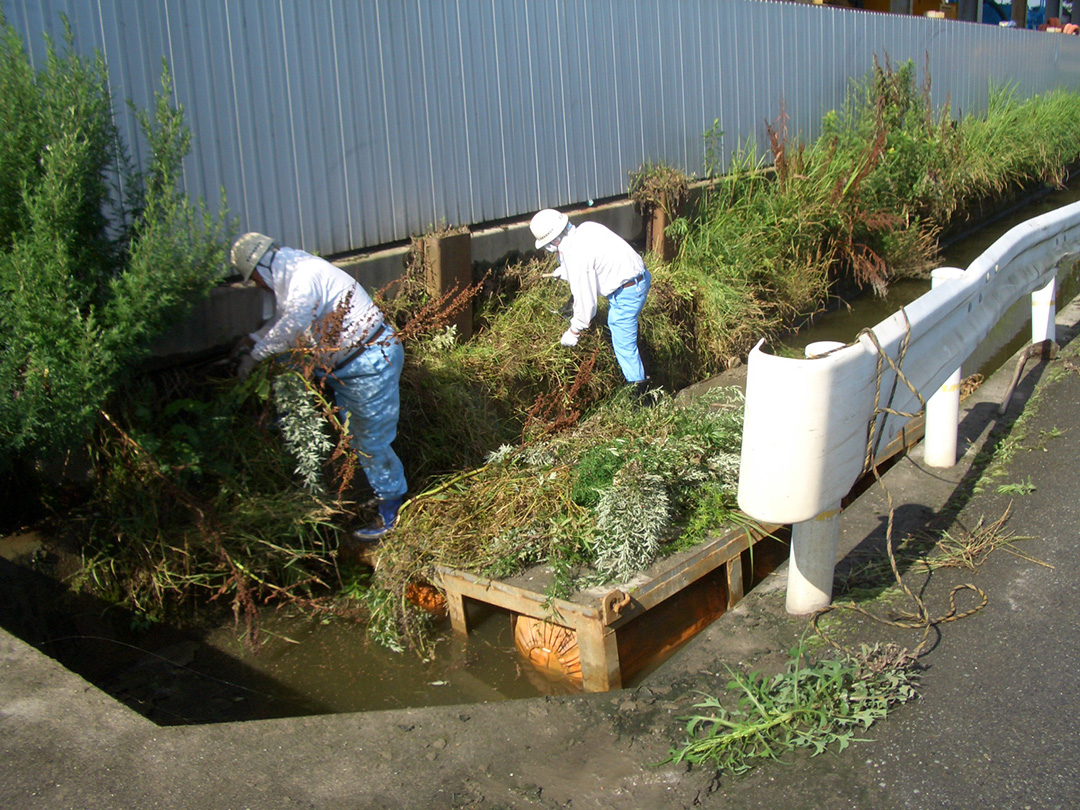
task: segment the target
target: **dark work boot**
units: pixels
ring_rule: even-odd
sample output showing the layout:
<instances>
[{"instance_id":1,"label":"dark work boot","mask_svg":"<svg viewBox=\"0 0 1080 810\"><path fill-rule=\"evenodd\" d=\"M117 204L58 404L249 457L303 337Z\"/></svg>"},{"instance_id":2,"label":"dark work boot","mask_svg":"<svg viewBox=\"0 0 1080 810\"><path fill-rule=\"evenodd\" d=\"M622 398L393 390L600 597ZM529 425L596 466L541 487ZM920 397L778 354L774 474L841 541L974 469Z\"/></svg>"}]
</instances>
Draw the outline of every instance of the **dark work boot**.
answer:
<instances>
[{"instance_id":1,"label":"dark work boot","mask_svg":"<svg viewBox=\"0 0 1080 810\"><path fill-rule=\"evenodd\" d=\"M353 538L361 542L369 543L376 542L393 529L396 524L398 513L403 501L402 497L378 501L378 517L374 523L366 527L355 530L352 534Z\"/></svg>"},{"instance_id":2,"label":"dark work boot","mask_svg":"<svg viewBox=\"0 0 1080 810\"><path fill-rule=\"evenodd\" d=\"M651 393L650 380L648 379L628 384L631 398L634 404L640 407L646 407L654 405L657 400L657 396Z\"/></svg>"}]
</instances>

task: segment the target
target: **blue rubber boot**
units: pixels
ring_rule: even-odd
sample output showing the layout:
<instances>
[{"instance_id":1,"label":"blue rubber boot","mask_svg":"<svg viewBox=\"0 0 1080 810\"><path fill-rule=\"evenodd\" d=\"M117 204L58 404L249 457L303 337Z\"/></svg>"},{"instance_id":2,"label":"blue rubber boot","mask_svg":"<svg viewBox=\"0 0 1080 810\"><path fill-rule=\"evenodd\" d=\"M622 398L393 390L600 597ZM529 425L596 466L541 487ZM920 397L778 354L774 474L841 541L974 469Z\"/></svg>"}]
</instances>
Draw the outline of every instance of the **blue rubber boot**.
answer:
<instances>
[{"instance_id":1,"label":"blue rubber boot","mask_svg":"<svg viewBox=\"0 0 1080 810\"><path fill-rule=\"evenodd\" d=\"M378 501L378 518L372 525L353 531L353 537L360 542L376 542L393 529L396 524L398 512L404 499L400 497L392 499Z\"/></svg>"}]
</instances>

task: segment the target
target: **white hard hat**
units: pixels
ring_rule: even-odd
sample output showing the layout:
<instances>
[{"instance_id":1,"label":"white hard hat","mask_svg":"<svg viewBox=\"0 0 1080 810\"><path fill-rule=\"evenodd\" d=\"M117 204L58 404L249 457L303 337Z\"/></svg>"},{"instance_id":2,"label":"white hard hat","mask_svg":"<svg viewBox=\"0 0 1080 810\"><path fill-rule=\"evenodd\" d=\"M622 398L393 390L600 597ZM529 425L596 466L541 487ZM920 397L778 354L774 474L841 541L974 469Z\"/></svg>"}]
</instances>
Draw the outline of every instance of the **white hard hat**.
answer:
<instances>
[{"instance_id":1,"label":"white hard hat","mask_svg":"<svg viewBox=\"0 0 1080 810\"><path fill-rule=\"evenodd\" d=\"M530 228L535 240L535 248L541 249L562 234L569 222L567 215L552 209L543 209L534 216L530 223Z\"/></svg>"},{"instance_id":2,"label":"white hard hat","mask_svg":"<svg viewBox=\"0 0 1080 810\"><path fill-rule=\"evenodd\" d=\"M273 239L263 234L252 232L241 235L234 243L231 249L230 259L232 265L241 275L245 282L249 280L259 262L273 244Z\"/></svg>"}]
</instances>

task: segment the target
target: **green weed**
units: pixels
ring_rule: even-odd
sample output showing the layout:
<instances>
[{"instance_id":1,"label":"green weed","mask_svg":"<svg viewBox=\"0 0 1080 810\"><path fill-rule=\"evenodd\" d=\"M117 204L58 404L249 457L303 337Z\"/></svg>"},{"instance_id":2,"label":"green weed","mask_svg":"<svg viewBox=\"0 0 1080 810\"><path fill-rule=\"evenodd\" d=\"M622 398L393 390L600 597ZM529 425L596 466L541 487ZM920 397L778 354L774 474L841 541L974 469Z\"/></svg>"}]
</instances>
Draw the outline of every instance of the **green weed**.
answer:
<instances>
[{"instance_id":1,"label":"green weed","mask_svg":"<svg viewBox=\"0 0 1080 810\"><path fill-rule=\"evenodd\" d=\"M1035 491L1035 486L1028 477L1025 481L1000 485L996 489L999 494L1026 495Z\"/></svg>"},{"instance_id":2,"label":"green weed","mask_svg":"<svg viewBox=\"0 0 1080 810\"><path fill-rule=\"evenodd\" d=\"M842 751L872 724L915 697L917 677L913 659L904 651L892 646L863 646L858 654L809 660L805 647L795 652L785 671L770 678L757 671L745 674L728 670L731 677L726 689L733 694L734 707L717 697L706 695L694 708L706 711L685 718L687 739L681 748L672 749L665 762L707 763L732 774L742 774L763 758L776 760L797 749L808 750L813 757L828 750Z\"/></svg>"}]
</instances>

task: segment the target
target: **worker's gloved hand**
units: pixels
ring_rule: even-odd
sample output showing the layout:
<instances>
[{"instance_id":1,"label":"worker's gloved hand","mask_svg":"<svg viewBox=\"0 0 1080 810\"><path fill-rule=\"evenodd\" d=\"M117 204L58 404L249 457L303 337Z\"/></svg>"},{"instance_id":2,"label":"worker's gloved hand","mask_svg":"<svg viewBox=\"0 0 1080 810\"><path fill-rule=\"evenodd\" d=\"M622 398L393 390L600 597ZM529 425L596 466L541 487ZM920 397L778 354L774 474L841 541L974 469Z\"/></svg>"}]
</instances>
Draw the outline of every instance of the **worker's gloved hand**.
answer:
<instances>
[{"instance_id":1,"label":"worker's gloved hand","mask_svg":"<svg viewBox=\"0 0 1080 810\"><path fill-rule=\"evenodd\" d=\"M565 304L559 309L558 314L569 321L572 317L574 308L574 299L572 294Z\"/></svg>"},{"instance_id":2,"label":"worker's gloved hand","mask_svg":"<svg viewBox=\"0 0 1080 810\"><path fill-rule=\"evenodd\" d=\"M249 353L243 355L241 358L236 372L239 379L242 380L246 379L257 364L257 361Z\"/></svg>"},{"instance_id":3,"label":"worker's gloved hand","mask_svg":"<svg viewBox=\"0 0 1080 810\"><path fill-rule=\"evenodd\" d=\"M238 341L229 353L229 360L233 362L237 362L245 355L250 353L254 346L254 342L249 336L245 336Z\"/></svg>"},{"instance_id":4,"label":"worker's gloved hand","mask_svg":"<svg viewBox=\"0 0 1080 810\"><path fill-rule=\"evenodd\" d=\"M563 346L572 347L577 345L579 337L572 329L567 329L563 334L560 341Z\"/></svg>"}]
</instances>

